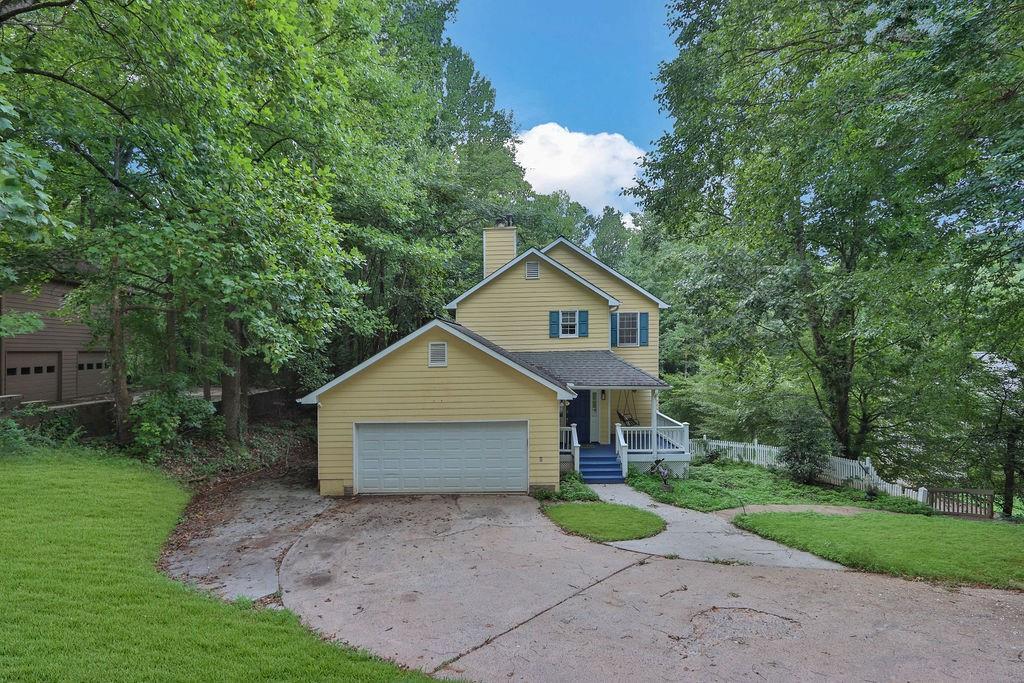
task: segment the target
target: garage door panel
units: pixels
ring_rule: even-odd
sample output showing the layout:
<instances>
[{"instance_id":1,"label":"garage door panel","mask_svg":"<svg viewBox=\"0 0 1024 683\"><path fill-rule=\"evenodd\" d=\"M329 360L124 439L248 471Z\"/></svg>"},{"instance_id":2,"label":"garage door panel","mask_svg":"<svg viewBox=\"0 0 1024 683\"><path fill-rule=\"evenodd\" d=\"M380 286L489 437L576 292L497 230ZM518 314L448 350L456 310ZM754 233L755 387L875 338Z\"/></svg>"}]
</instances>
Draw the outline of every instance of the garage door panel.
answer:
<instances>
[{"instance_id":1,"label":"garage door panel","mask_svg":"<svg viewBox=\"0 0 1024 683\"><path fill-rule=\"evenodd\" d=\"M356 459L357 493L418 493L526 491L528 478L527 449L527 424L523 422L489 422L479 423L452 422L448 423L408 423L356 425Z\"/></svg>"}]
</instances>

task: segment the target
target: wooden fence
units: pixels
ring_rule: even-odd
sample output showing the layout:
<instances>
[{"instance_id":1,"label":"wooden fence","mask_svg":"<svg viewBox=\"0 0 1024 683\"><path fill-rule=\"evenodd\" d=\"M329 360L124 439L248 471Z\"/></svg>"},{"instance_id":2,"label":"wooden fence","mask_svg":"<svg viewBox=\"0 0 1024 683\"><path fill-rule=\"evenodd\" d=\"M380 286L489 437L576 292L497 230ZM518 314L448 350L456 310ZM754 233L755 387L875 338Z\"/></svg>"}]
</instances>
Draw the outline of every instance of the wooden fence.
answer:
<instances>
[{"instance_id":1,"label":"wooden fence","mask_svg":"<svg viewBox=\"0 0 1024 683\"><path fill-rule=\"evenodd\" d=\"M909 498L923 503L928 501L928 490L923 487L918 489L898 483L893 483L883 480L873 466L869 457L862 461L829 456L828 464L818 478L821 482L839 486L848 486L864 490L875 489L890 495ZM703 438L690 440L692 457L702 457L716 451L727 458L771 468L784 466L779 459L779 447L756 443L748 443Z\"/></svg>"},{"instance_id":2,"label":"wooden fence","mask_svg":"<svg viewBox=\"0 0 1024 683\"><path fill-rule=\"evenodd\" d=\"M989 519L994 518L994 494L993 490L977 489L934 489L928 492L928 503L937 513L965 517Z\"/></svg>"}]
</instances>

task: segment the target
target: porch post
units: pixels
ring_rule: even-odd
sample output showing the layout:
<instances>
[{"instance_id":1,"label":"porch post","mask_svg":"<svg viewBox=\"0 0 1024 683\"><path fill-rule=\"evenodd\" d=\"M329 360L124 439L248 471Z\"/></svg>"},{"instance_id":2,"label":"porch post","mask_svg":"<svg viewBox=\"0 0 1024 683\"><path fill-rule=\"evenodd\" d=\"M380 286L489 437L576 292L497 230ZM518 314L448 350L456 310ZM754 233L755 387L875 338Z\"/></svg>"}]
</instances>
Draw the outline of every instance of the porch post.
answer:
<instances>
[{"instance_id":1,"label":"porch post","mask_svg":"<svg viewBox=\"0 0 1024 683\"><path fill-rule=\"evenodd\" d=\"M652 460L658 460L658 454L658 390L654 389L651 392L651 412L652 446Z\"/></svg>"}]
</instances>

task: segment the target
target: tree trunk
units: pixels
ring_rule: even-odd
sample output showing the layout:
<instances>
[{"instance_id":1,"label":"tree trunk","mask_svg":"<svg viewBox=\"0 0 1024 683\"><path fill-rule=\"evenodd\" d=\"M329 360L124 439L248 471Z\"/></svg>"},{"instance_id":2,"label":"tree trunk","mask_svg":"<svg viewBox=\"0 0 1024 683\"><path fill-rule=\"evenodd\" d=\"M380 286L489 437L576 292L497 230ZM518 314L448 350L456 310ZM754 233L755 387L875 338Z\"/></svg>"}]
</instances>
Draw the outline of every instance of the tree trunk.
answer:
<instances>
[{"instance_id":1,"label":"tree trunk","mask_svg":"<svg viewBox=\"0 0 1024 683\"><path fill-rule=\"evenodd\" d=\"M205 366L206 362L209 357L209 347L207 341L207 333L208 311L206 307L204 307L201 314L201 319L200 334L201 340L199 344L199 353L202 360L203 383L202 387L204 400L208 401L212 401L212 388L210 378Z\"/></svg>"},{"instance_id":2,"label":"tree trunk","mask_svg":"<svg viewBox=\"0 0 1024 683\"><path fill-rule=\"evenodd\" d=\"M178 358L179 354L178 331L178 312L176 298L173 293L173 275L168 275L167 281L172 290L169 296L165 313L165 331L166 367L168 375L173 375L177 373L179 368Z\"/></svg>"},{"instance_id":3,"label":"tree trunk","mask_svg":"<svg viewBox=\"0 0 1024 683\"><path fill-rule=\"evenodd\" d=\"M240 355L238 347L239 335L239 321L230 317L230 312L226 324L229 340L224 352L224 359L225 371L222 375L221 381L222 393L221 399L222 413L225 423L225 437L229 445L237 447L241 442L240 419Z\"/></svg>"},{"instance_id":4,"label":"tree trunk","mask_svg":"<svg viewBox=\"0 0 1024 683\"><path fill-rule=\"evenodd\" d=\"M114 400L116 432L116 440L119 445L127 445L130 440L129 412L131 405L131 399L128 388L124 325L124 307L120 286L115 283L111 295L111 325L109 351L111 358L111 388ZM111 263L116 277L119 261L116 256Z\"/></svg>"},{"instance_id":5,"label":"tree trunk","mask_svg":"<svg viewBox=\"0 0 1024 683\"><path fill-rule=\"evenodd\" d=\"M1007 436L1007 441L1003 464L1004 481L1003 486L1003 500L1002 509L1003 515L1007 518L1012 517L1014 499L1016 488L1016 459L1020 433L1019 429L1011 429Z\"/></svg>"},{"instance_id":6,"label":"tree trunk","mask_svg":"<svg viewBox=\"0 0 1024 683\"><path fill-rule=\"evenodd\" d=\"M244 439L247 432L249 421L249 400L250 370L246 359L243 355L239 360L239 393L240 397L239 406L239 416L238 420L240 440Z\"/></svg>"}]
</instances>

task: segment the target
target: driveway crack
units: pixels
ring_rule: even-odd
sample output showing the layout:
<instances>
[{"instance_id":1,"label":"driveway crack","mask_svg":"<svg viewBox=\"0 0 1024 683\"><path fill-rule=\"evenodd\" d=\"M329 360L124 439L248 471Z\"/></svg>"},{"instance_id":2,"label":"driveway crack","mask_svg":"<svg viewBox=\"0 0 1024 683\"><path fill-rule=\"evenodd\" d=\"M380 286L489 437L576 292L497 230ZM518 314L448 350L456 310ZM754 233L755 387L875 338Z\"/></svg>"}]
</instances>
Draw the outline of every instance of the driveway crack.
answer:
<instances>
[{"instance_id":1,"label":"driveway crack","mask_svg":"<svg viewBox=\"0 0 1024 683\"><path fill-rule=\"evenodd\" d=\"M646 564L651 556L648 555L640 559L612 572L605 576L577 590L566 597L501 632L489 637L480 643L443 662L429 672L435 674L468 655L492 643L498 639L512 632L592 588L613 577L634 567Z\"/></svg>"}]
</instances>

